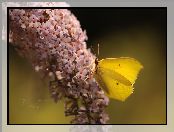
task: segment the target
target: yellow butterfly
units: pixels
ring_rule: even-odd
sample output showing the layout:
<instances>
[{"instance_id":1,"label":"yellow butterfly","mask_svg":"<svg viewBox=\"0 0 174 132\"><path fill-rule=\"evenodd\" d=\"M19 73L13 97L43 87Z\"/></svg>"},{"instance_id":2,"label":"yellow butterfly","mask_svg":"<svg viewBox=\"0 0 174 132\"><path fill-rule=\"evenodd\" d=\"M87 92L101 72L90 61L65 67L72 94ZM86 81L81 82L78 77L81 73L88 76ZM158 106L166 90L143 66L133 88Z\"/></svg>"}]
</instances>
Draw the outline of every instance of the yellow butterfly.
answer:
<instances>
[{"instance_id":1,"label":"yellow butterfly","mask_svg":"<svg viewBox=\"0 0 174 132\"><path fill-rule=\"evenodd\" d=\"M125 101L126 98L133 93L133 84L134 84L136 79L139 72L143 67L136 59L127 57L121 57L119 58L109 58L103 59L99 61L96 61L96 66L94 76L99 85L104 91L108 97L122 101Z\"/></svg>"}]
</instances>

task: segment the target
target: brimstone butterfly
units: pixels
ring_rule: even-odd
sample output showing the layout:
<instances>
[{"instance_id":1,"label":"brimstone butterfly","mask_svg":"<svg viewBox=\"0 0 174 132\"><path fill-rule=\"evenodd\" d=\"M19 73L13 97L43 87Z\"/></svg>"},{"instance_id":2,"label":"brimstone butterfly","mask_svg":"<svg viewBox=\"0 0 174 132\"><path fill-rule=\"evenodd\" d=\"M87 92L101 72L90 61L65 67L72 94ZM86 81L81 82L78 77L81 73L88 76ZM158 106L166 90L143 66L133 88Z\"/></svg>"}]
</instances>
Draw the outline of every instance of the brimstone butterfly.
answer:
<instances>
[{"instance_id":1,"label":"brimstone butterfly","mask_svg":"<svg viewBox=\"0 0 174 132\"><path fill-rule=\"evenodd\" d=\"M136 59L127 57L122 57L120 58L107 58L96 62L96 66L94 76L99 85L104 91L108 97L122 101L123 101L133 93L133 84L134 84L138 74L143 67Z\"/></svg>"}]
</instances>

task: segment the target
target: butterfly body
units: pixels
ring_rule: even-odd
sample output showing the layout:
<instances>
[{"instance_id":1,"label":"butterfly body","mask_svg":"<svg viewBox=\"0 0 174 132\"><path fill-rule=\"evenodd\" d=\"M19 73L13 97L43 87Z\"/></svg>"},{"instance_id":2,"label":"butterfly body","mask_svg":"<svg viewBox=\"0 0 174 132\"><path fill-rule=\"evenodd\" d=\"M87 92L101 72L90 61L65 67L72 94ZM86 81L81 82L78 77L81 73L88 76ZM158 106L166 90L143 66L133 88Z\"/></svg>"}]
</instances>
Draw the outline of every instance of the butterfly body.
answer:
<instances>
[{"instance_id":1,"label":"butterfly body","mask_svg":"<svg viewBox=\"0 0 174 132\"><path fill-rule=\"evenodd\" d=\"M97 81L99 85L109 97L115 99L123 101L133 93L133 84L134 84L136 79L139 72L143 67L138 61L133 58L127 57L121 57L119 58L109 58L103 59L97 62L94 76Z\"/></svg>"}]
</instances>

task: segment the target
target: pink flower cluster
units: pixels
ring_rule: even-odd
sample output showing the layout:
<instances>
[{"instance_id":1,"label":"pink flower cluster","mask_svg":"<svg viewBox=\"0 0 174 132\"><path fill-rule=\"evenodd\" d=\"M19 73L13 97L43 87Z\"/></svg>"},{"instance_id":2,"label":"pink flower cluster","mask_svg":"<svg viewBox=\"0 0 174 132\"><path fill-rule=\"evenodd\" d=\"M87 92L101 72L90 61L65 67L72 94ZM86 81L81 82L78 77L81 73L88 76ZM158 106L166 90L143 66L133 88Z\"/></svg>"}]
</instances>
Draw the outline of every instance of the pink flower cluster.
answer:
<instances>
[{"instance_id":1,"label":"pink flower cluster","mask_svg":"<svg viewBox=\"0 0 174 132\"><path fill-rule=\"evenodd\" d=\"M108 104L109 100L104 94L102 90L98 86L93 76L93 71L95 67L95 57L86 46L86 41L87 39L86 32L82 30L79 22L73 14L69 10L65 9L10 9L9 14L9 25L10 29L9 33L10 42L16 49L20 55L26 57L32 64L35 70L43 73L50 78L50 85L49 87L51 94L55 101L65 98L65 116L73 115L74 117L72 123L84 124L88 123L95 124L100 124L104 123L108 120L108 116L105 112L105 108Z\"/></svg>"}]
</instances>

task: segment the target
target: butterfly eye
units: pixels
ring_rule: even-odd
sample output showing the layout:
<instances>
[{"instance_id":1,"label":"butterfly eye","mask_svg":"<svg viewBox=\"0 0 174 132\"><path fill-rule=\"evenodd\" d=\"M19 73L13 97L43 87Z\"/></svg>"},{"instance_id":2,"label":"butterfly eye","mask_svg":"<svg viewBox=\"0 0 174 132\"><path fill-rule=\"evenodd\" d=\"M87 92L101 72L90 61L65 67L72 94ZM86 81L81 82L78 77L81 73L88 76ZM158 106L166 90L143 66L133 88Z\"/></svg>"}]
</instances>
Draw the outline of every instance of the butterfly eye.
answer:
<instances>
[{"instance_id":1,"label":"butterfly eye","mask_svg":"<svg viewBox=\"0 0 174 132\"><path fill-rule=\"evenodd\" d=\"M98 58L96 58L95 61L96 66L98 66Z\"/></svg>"},{"instance_id":2,"label":"butterfly eye","mask_svg":"<svg viewBox=\"0 0 174 132\"><path fill-rule=\"evenodd\" d=\"M115 83L118 85L119 85L119 83Z\"/></svg>"}]
</instances>

